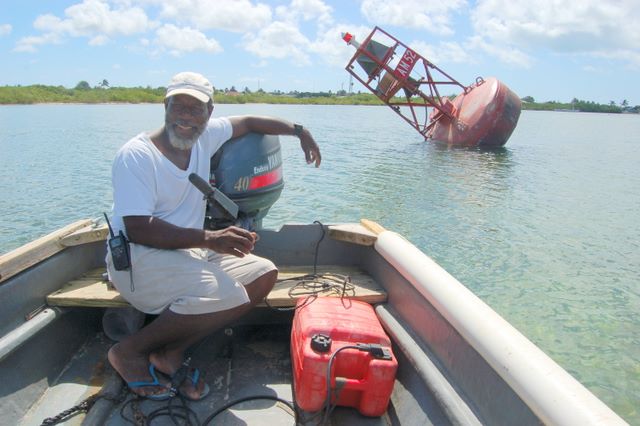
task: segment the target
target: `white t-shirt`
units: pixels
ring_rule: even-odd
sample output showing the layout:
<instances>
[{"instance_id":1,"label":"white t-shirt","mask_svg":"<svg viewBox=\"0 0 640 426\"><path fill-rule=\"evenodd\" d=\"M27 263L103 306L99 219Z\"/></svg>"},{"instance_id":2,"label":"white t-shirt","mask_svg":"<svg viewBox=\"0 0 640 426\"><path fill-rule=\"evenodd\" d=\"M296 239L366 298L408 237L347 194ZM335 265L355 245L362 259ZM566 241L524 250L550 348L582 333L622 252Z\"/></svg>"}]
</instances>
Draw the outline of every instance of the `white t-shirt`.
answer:
<instances>
[{"instance_id":1,"label":"white t-shirt","mask_svg":"<svg viewBox=\"0 0 640 426\"><path fill-rule=\"evenodd\" d=\"M126 234L122 218L126 216L154 216L180 227L203 229L206 203L201 192L187 179L190 174L195 173L208 182L210 171L210 159L223 143L232 137L232 127L228 118L214 118L209 121L206 129L192 148L188 169L183 171L165 157L152 142L148 133L142 133L133 138L120 148L113 162L112 173L113 197L114 201L112 226L116 235L120 229Z\"/></svg>"}]
</instances>

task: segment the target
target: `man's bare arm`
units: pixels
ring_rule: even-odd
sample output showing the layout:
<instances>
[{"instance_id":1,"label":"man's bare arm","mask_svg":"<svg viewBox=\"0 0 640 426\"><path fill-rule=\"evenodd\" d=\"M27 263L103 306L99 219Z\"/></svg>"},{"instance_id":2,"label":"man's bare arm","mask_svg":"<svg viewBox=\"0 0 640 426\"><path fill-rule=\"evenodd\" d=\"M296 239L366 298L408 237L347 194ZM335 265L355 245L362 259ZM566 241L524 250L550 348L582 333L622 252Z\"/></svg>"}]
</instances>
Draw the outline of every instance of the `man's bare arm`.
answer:
<instances>
[{"instance_id":1,"label":"man's bare arm","mask_svg":"<svg viewBox=\"0 0 640 426\"><path fill-rule=\"evenodd\" d=\"M232 137L237 137L252 132L275 135L296 135L294 123L274 117L254 116L233 116L229 118L233 128L233 132ZM321 160L320 149L308 129L304 128L299 136L301 147L303 149L307 163L315 163L315 167L319 167Z\"/></svg>"},{"instance_id":2,"label":"man's bare arm","mask_svg":"<svg viewBox=\"0 0 640 426\"><path fill-rule=\"evenodd\" d=\"M235 226L216 231L191 228L184 228L173 225L161 219L150 216L125 216L124 221L128 236L131 242L161 249L207 248L220 253L232 254L241 257L252 251L257 238L257 234Z\"/></svg>"}]
</instances>

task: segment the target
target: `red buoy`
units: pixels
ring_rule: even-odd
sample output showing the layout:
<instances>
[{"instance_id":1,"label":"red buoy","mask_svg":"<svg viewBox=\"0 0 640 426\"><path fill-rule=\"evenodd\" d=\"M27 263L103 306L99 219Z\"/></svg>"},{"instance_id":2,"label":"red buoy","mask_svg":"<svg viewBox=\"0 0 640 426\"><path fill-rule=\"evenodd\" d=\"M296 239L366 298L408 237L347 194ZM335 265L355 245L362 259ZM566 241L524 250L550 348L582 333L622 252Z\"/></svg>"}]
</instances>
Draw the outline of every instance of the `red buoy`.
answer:
<instances>
[{"instance_id":1,"label":"red buoy","mask_svg":"<svg viewBox=\"0 0 640 426\"><path fill-rule=\"evenodd\" d=\"M356 41L354 36L348 33L343 34L343 39L357 50L345 69L428 140L449 145L470 147L477 146L493 147L504 145L514 130L520 115L521 101L505 84L494 78L477 78L475 84L468 86L463 85L427 59L382 29L376 27L362 43ZM441 96L440 91L445 89L450 92L451 88L462 90L452 101L446 96Z\"/></svg>"},{"instance_id":2,"label":"red buoy","mask_svg":"<svg viewBox=\"0 0 640 426\"><path fill-rule=\"evenodd\" d=\"M435 123L426 133L427 138L437 142L458 146L473 146L496 147L503 146L507 141L515 128L519 118L521 109L521 99L503 83L492 77L485 80L481 79L466 92L457 96L452 102L454 109L450 117L437 110L432 114L431 121Z\"/></svg>"}]
</instances>

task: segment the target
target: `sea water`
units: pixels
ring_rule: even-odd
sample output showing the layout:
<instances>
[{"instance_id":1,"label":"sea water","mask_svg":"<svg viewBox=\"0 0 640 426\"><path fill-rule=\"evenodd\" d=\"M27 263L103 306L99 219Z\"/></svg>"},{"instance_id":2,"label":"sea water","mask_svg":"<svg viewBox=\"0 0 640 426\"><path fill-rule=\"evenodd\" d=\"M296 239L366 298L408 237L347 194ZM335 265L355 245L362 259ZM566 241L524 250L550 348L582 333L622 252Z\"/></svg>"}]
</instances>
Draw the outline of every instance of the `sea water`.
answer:
<instances>
[{"instance_id":1,"label":"sea water","mask_svg":"<svg viewBox=\"0 0 640 426\"><path fill-rule=\"evenodd\" d=\"M518 125L505 148L496 150L451 149L429 143L387 107L355 106L217 105L214 115L256 114L281 116L309 127L322 150L322 166L317 169L305 163L297 138L281 137L285 184L283 194L264 221L265 227L276 228L288 222L309 223L317 219L323 223L356 222L361 218L373 219L386 228L402 233L479 296L630 423L640 424L640 234L640 115L626 115L523 111ZM110 167L115 151L128 139L141 131L158 129L164 118L162 105L33 105L0 107L0 253L4 253L75 220L98 217L111 206Z\"/></svg>"}]
</instances>

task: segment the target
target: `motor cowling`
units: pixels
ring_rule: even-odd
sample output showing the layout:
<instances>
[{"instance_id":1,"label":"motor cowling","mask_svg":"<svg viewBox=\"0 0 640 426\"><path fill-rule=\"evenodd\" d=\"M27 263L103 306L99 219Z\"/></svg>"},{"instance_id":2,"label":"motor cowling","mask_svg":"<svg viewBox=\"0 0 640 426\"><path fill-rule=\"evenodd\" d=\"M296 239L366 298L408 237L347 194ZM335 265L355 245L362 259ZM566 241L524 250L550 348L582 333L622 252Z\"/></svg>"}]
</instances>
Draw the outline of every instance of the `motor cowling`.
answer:
<instances>
[{"instance_id":1,"label":"motor cowling","mask_svg":"<svg viewBox=\"0 0 640 426\"><path fill-rule=\"evenodd\" d=\"M237 220L232 220L217 207L209 203L207 207L205 226L210 229L219 229L234 225L250 230L259 229L264 218L273 204L277 201L284 187L281 151L279 137L275 135L267 135L255 133L251 133L231 139L222 146L211 159L210 178L210 183L238 205L239 209Z\"/></svg>"}]
</instances>

